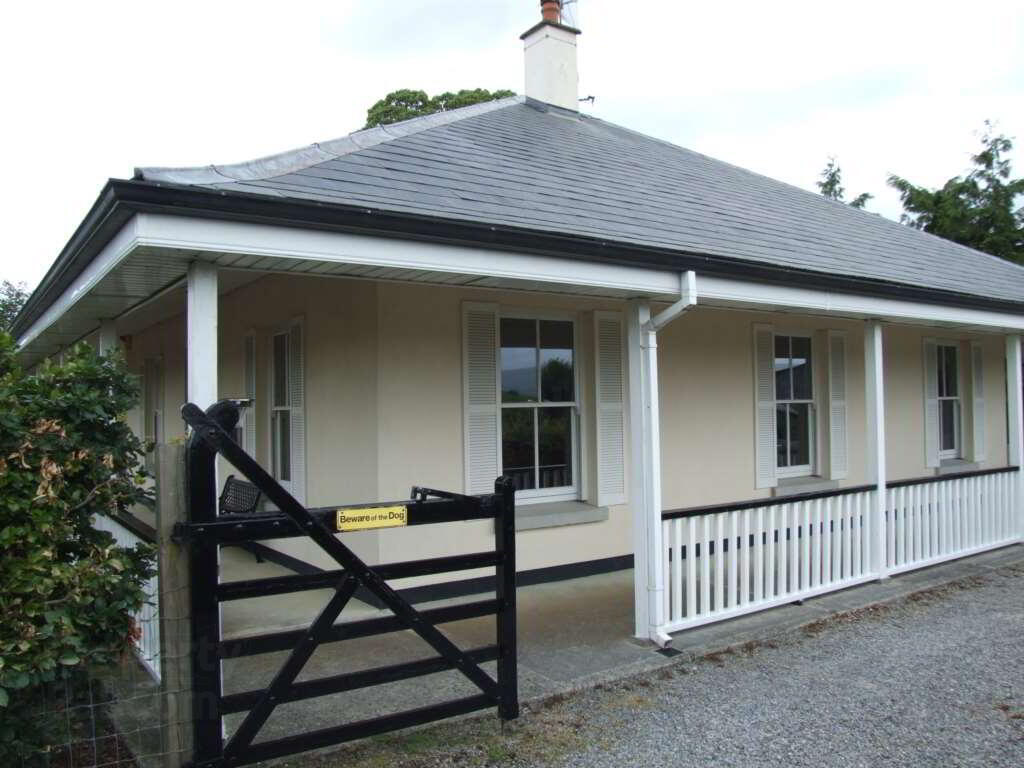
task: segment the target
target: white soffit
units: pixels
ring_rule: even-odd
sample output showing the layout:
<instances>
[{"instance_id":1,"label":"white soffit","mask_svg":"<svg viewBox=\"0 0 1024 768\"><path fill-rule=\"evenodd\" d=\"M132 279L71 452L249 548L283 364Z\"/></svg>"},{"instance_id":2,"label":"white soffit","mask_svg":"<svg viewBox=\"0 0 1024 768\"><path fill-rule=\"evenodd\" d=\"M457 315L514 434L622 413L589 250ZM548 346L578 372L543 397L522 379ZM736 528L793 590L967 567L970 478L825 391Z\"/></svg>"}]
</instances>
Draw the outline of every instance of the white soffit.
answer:
<instances>
[{"instance_id":1,"label":"white soffit","mask_svg":"<svg viewBox=\"0 0 1024 768\"><path fill-rule=\"evenodd\" d=\"M116 318L184 278L189 263L200 258L225 269L405 281L615 298L645 297L656 301L673 301L680 297L679 272L401 239L149 213L135 215L19 340L23 357L30 363L56 352L96 329L102 319ZM711 277L697 273L698 305L876 319L892 322L937 325L991 332L1024 330L1024 317L1012 314Z\"/></svg>"}]
</instances>

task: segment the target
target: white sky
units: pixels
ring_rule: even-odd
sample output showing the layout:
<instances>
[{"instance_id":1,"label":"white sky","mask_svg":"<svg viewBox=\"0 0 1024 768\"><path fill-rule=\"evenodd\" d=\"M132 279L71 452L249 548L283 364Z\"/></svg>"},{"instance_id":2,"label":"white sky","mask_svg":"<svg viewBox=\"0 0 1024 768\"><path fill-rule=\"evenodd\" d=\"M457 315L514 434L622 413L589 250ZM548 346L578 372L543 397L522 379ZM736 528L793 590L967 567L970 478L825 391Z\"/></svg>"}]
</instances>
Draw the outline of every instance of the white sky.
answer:
<instances>
[{"instance_id":1,"label":"white sky","mask_svg":"<svg viewBox=\"0 0 1024 768\"><path fill-rule=\"evenodd\" d=\"M129 178L135 166L237 162L335 137L362 127L367 107L390 90L412 86L432 93L476 87L522 89L521 34L539 18L538 0L393 0L142 2L99 2L13 3L6 7L0 54L5 115L0 127L7 175L2 190L4 247L0 251L0 278L37 283L90 206L108 177ZM1019 0L991 0L978 4L937 0L720 2L674 0L579 0L581 94L598 97L586 112L812 190L829 154L838 156L849 198L865 190L876 195L868 209L898 219L899 199L884 183L890 171L933 187L966 170L984 119L997 121L999 130L1024 142L1024 23ZM1015 150L1016 175L1024 174L1024 156Z\"/></svg>"}]
</instances>

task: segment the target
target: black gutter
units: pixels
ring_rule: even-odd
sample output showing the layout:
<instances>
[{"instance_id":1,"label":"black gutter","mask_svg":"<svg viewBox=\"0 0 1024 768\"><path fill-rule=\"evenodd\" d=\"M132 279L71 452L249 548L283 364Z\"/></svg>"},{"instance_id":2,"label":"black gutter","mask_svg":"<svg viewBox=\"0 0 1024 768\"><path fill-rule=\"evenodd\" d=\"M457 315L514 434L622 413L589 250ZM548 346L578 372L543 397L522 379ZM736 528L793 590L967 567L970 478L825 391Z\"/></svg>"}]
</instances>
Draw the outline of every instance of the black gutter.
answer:
<instances>
[{"instance_id":1,"label":"black gutter","mask_svg":"<svg viewBox=\"0 0 1024 768\"><path fill-rule=\"evenodd\" d=\"M266 196L256 194L137 180L111 180L14 322L13 333L19 337L71 283L134 212L148 212L354 233L459 245L468 245L612 264L675 270L693 270L699 273L777 285L877 296L949 306L1024 314L1024 303L897 283L763 264L732 258L624 243L591 237L544 232L523 228L388 211L359 206Z\"/></svg>"}]
</instances>

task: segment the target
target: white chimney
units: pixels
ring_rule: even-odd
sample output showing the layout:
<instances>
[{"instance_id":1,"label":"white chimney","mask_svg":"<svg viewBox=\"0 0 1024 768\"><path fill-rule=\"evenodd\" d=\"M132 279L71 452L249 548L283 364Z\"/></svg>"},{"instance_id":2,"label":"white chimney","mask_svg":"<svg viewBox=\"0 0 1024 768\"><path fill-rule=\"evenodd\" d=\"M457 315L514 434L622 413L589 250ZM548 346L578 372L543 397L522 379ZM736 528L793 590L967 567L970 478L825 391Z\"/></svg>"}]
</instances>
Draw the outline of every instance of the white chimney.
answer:
<instances>
[{"instance_id":1,"label":"white chimney","mask_svg":"<svg viewBox=\"0 0 1024 768\"><path fill-rule=\"evenodd\" d=\"M574 111L579 110L578 89L577 48L576 38L581 31L561 23L561 0L541 0L542 20L521 36L525 51L525 97Z\"/></svg>"}]
</instances>

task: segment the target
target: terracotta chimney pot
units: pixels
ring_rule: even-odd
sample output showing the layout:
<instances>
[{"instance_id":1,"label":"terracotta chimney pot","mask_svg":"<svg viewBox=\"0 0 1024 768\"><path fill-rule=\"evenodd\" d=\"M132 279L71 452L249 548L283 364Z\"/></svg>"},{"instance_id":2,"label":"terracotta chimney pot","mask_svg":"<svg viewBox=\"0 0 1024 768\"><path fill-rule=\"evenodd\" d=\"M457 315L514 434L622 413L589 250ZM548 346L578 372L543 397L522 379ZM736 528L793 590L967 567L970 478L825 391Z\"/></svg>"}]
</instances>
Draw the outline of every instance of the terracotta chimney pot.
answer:
<instances>
[{"instance_id":1,"label":"terracotta chimney pot","mask_svg":"<svg viewBox=\"0 0 1024 768\"><path fill-rule=\"evenodd\" d=\"M541 0L542 17L544 21L555 23L561 23L561 0Z\"/></svg>"}]
</instances>

